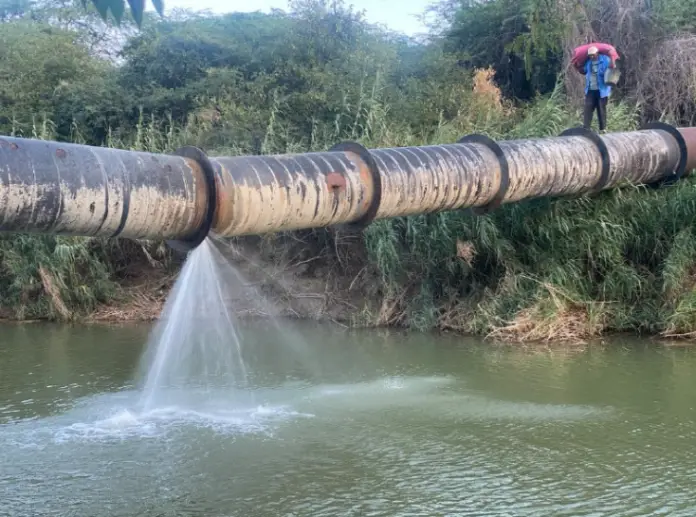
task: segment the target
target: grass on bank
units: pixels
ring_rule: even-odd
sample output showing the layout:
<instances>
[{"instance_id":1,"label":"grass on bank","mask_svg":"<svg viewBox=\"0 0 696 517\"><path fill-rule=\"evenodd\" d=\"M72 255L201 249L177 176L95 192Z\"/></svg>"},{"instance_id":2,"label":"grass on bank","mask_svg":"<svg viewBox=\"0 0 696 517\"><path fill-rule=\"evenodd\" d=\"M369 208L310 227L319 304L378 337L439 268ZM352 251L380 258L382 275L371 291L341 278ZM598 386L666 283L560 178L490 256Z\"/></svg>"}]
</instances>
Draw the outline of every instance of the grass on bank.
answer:
<instances>
[{"instance_id":1,"label":"grass on bank","mask_svg":"<svg viewBox=\"0 0 696 517\"><path fill-rule=\"evenodd\" d=\"M351 278L366 268L377 282L366 295L365 309L353 318L354 324L390 324L422 330L440 329L522 341L585 339L615 330L693 337L696 330L696 236L692 223L696 215L696 182L690 178L673 187L657 190L635 186L574 199L543 199L506 206L487 216L475 217L465 210L378 221L366 230L362 240L339 243L333 230L315 230L276 235L263 240L265 256L274 261L295 252L300 258L322 254L323 260ZM17 318L78 319L96 313L107 314L114 298L142 300L143 290L123 289L136 268L159 270L164 278L176 270L177 262L161 244L27 235L0 238L0 305L5 316ZM372 88L358 104L346 105L333 124L317 124L304 142L287 141L281 105L274 106L266 125L262 150L275 153L325 149L346 137L374 147L451 142L470 132L482 132L501 139L552 136L578 123L579 111L568 106L560 92L518 108L504 101L490 79L490 71L480 71L474 78L473 87L456 95L466 101L455 116L419 131L401 124ZM185 143L210 148L210 143L219 143L213 154L235 154L249 152L245 142L220 142L219 134L235 120L224 118L225 106L218 105L219 115L213 122L202 108L182 128L163 120L142 120L132 132L118 131L105 145L167 153ZM624 103L609 108L609 126L612 131L636 129L637 109ZM52 138L50 121L34 127L32 137ZM129 318L128 311L112 313L112 318ZM367 288L368 281L353 283L353 288ZM79 141L79 128L75 128L75 141ZM378 304L366 300L376 295Z\"/></svg>"}]
</instances>

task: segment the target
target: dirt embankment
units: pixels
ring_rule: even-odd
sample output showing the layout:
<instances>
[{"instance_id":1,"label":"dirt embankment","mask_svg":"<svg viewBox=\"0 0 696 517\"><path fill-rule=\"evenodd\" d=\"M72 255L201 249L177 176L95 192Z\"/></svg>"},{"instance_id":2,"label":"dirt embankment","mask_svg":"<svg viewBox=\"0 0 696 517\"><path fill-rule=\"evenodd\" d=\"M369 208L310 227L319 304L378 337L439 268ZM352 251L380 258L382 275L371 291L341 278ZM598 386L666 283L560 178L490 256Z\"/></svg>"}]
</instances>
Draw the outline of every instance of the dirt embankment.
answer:
<instances>
[{"instance_id":1,"label":"dirt embankment","mask_svg":"<svg viewBox=\"0 0 696 517\"><path fill-rule=\"evenodd\" d=\"M316 247L314 238L305 241L293 233L294 244L270 242L257 238L216 246L222 255L220 270L221 289L227 296L225 302L239 318L279 317L329 321L347 326L402 326L407 324L404 308L410 294L406 289L396 298L385 297L379 292L377 272L368 266L360 246L351 245L350 234L342 241L337 236L330 244ZM593 315L584 307L570 302L553 291L553 306L533 307L521 311L510 320L492 324L481 335L495 342L552 345L563 343L579 345L600 340L610 332L602 318ZM128 267L129 277L120 282L119 295L89 315L86 321L112 323L155 320L159 317L182 265L181 260L166 268L153 260ZM440 306L436 329L464 334L480 333L472 330L472 320L480 309L465 300L446 301ZM670 339L667 344L684 344L683 340Z\"/></svg>"},{"instance_id":2,"label":"dirt embankment","mask_svg":"<svg viewBox=\"0 0 696 517\"><path fill-rule=\"evenodd\" d=\"M325 320L346 325L353 325L359 322L369 307L370 286L376 283L370 279L367 267L358 267L354 259L349 267L335 257L335 251L305 249L297 255L286 249L282 256L272 255L257 242L241 241L233 244L217 243L216 248L221 254L219 270L223 291L229 298L225 301L238 317L285 317L302 319ZM121 283L118 294L113 300L100 306L87 319L94 322L150 321L159 318L168 295L173 287L182 263L178 262L169 268L159 267L155 264L134 266L128 279Z\"/></svg>"}]
</instances>

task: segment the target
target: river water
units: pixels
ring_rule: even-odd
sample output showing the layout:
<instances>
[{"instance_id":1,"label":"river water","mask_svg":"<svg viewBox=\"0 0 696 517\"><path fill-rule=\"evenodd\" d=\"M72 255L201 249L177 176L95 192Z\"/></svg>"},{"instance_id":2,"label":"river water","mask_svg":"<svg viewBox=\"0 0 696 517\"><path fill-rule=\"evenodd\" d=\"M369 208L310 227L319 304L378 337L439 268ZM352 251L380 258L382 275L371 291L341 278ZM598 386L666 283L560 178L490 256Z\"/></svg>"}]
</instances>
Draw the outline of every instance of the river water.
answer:
<instances>
[{"instance_id":1,"label":"river water","mask_svg":"<svg viewBox=\"0 0 696 517\"><path fill-rule=\"evenodd\" d=\"M241 329L247 348L252 350L253 389L216 395L217 410L181 411L171 407L141 415L134 410L138 396L133 380L149 327L0 326L0 516L442 516L691 516L696 515L696 350L659 348L645 341L620 340L584 351L525 351L511 347L496 347L467 339L386 331L355 332L324 325L297 324L283 333L297 341L287 357L277 351L278 327L260 322Z\"/></svg>"}]
</instances>

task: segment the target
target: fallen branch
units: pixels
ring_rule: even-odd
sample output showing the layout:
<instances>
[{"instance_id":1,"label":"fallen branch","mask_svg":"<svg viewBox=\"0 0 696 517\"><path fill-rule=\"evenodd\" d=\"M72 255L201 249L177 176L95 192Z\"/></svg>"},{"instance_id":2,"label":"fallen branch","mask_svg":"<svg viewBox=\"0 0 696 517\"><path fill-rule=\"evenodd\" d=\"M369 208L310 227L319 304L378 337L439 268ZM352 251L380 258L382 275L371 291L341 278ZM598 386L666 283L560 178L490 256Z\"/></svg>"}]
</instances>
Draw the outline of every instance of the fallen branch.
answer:
<instances>
[{"instance_id":1,"label":"fallen branch","mask_svg":"<svg viewBox=\"0 0 696 517\"><path fill-rule=\"evenodd\" d=\"M63 320L67 321L72 318L72 314L66 306L60 295L60 291L56 286L53 276L41 265L38 270L44 290L48 295L54 308Z\"/></svg>"}]
</instances>

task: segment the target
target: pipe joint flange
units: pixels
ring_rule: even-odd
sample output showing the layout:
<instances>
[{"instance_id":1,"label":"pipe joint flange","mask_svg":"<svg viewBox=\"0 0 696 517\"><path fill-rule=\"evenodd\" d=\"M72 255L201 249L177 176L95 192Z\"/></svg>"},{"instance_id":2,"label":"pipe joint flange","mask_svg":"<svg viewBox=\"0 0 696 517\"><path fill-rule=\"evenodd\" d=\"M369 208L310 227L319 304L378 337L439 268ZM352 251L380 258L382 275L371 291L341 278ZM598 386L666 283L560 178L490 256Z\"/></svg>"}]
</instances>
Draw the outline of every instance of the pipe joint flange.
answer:
<instances>
[{"instance_id":1,"label":"pipe joint flange","mask_svg":"<svg viewBox=\"0 0 696 517\"><path fill-rule=\"evenodd\" d=\"M382 192L382 183L379 169L372 155L368 149L359 143L351 141L345 141L337 144L330 148L328 152L347 152L355 154L362 160L369 170L373 183L373 195L366 213L361 218L341 226L348 229L357 231L362 230L371 224L374 220L381 204Z\"/></svg>"},{"instance_id":2,"label":"pipe joint flange","mask_svg":"<svg viewBox=\"0 0 696 517\"><path fill-rule=\"evenodd\" d=\"M577 136L581 136L592 142L597 149L601 157L601 170L599 178L592 188L593 191L598 192L602 191L608 183L610 170L610 156L606 144L600 136L595 132L582 126L567 129L560 134L559 137Z\"/></svg>"},{"instance_id":3,"label":"pipe joint flange","mask_svg":"<svg viewBox=\"0 0 696 517\"><path fill-rule=\"evenodd\" d=\"M677 128L669 124L662 122L651 122L644 126L641 130L658 130L663 131L669 134L676 140L680 153L680 157L673 174L660 179L648 185L655 188L672 185L681 179L685 173L688 160L688 148L684 138Z\"/></svg>"},{"instance_id":4,"label":"pipe joint flange","mask_svg":"<svg viewBox=\"0 0 696 517\"><path fill-rule=\"evenodd\" d=\"M498 160L500 168L500 185L498 190L491 202L484 206L471 208L471 212L475 215L485 215L500 207L504 200L510 184L509 169L509 165L506 157L500 145L488 136L481 134L470 134L460 139L457 143L462 144L478 144L483 145L493 152L496 156Z\"/></svg>"},{"instance_id":5,"label":"pipe joint flange","mask_svg":"<svg viewBox=\"0 0 696 517\"><path fill-rule=\"evenodd\" d=\"M206 185L207 197L207 205L202 224L192 236L186 239L172 240L168 240L167 243L171 248L182 253L187 253L201 244L207 237L213 225L217 202L217 192L215 168L204 151L194 146L185 146L176 150L173 154L195 161L201 167Z\"/></svg>"}]
</instances>

